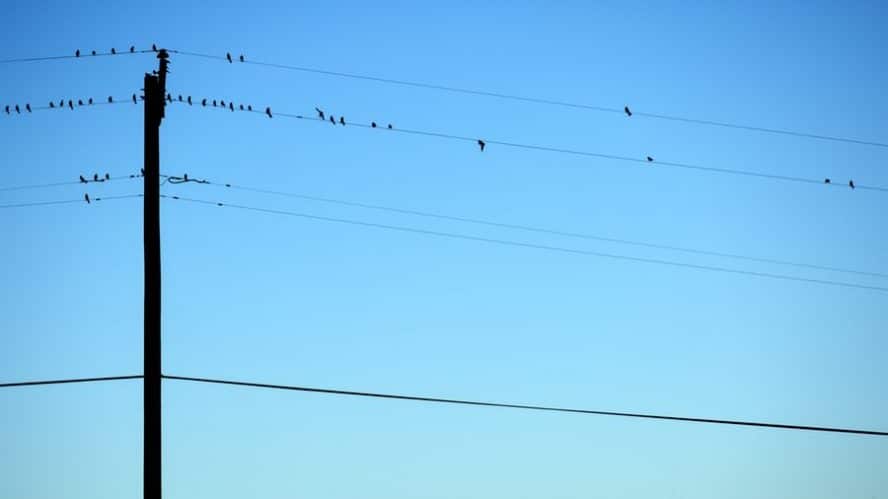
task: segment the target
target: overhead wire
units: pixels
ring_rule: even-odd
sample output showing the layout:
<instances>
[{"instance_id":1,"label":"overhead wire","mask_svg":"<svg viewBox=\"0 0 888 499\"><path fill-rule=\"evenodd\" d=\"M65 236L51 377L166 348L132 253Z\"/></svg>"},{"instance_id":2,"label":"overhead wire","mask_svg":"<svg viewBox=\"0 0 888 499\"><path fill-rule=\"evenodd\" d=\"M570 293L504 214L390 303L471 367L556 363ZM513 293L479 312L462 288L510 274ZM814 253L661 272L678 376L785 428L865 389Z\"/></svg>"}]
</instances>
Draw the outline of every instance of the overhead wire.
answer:
<instances>
[{"instance_id":1,"label":"overhead wire","mask_svg":"<svg viewBox=\"0 0 888 499\"><path fill-rule=\"evenodd\" d=\"M122 176L112 176L109 178L100 177L97 181L87 177L84 181L78 180L54 182L38 184L19 185L9 186L0 186L0 192L5 192L25 190L29 190L47 188L74 185L85 185L95 183L101 183L122 180L129 180L141 177L138 175L124 175Z\"/></svg>"},{"instance_id":2,"label":"overhead wire","mask_svg":"<svg viewBox=\"0 0 888 499\"><path fill-rule=\"evenodd\" d=\"M126 375L122 376L110 376L102 377L80 378L45 380L27 381L0 383L0 388L5 388L48 385L83 383L101 382L112 381L127 380L142 379L143 375Z\"/></svg>"},{"instance_id":3,"label":"overhead wire","mask_svg":"<svg viewBox=\"0 0 888 499\"><path fill-rule=\"evenodd\" d=\"M485 237L433 230L317 215L306 213L259 207L172 195L162 195L161 198L213 206L233 208L248 211L294 217L310 220L342 224L446 238L472 241L504 246L518 247L591 257L669 266L763 278L883 292L888 292L888 287L866 285L841 281L800 277L773 273L753 271L651 258L639 257L541 244Z\"/></svg>"},{"instance_id":4,"label":"overhead wire","mask_svg":"<svg viewBox=\"0 0 888 499\"><path fill-rule=\"evenodd\" d=\"M81 203L100 202L105 201L125 199L135 198L144 196L141 194L126 194L128 195L105 196L90 198L90 201L88 202L83 198L78 199L58 200L35 202L31 202L11 204L0 205L0 209L6 209L30 207L68 204Z\"/></svg>"},{"instance_id":5,"label":"overhead wire","mask_svg":"<svg viewBox=\"0 0 888 499\"><path fill-rule=\"evenodd\" d=\"M35 57L16 58L0 60L0 64L8 64L32 62L36 62L71 59L88 59L94 57L108 56L129 55L149 53L157 51L150 49L133 49L132 53L128 49L120 51L114 51L116 52L108 51L101 52L97 51L94 53L85 51L77 55L77 53L62 55Z\"/></svg>"}]
</instances>

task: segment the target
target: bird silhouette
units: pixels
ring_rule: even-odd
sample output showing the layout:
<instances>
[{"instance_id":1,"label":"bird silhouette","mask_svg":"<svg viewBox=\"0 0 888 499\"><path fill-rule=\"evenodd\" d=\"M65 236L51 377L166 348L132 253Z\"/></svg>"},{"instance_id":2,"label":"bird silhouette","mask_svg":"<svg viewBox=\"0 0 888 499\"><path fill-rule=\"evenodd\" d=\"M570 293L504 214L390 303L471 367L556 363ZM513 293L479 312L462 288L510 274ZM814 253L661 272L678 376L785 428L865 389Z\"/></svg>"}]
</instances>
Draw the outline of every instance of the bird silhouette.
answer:
<instances>
[{"instance_id":1,"label":"bird silhouette","mask_svg":"<svg viewBox=\"0 0 888 499\"><path fill-rule=\"evenodd\" d=\"M84 198L87 203L90 204L90 199L87 192L86 194L85 192Z\"/></svg>"},{"instance_id":2,"label":"bird silhouette","mask_svg":"<svg viewBox=\"0 0 888 499\"><path fill-rule=\"evenodd\" d=\"M319 119L324 120L325 118L325 112L317 107L315 107L315 109L318 114Z\"/></svg>"},{"instance_id":3,"label":"bird silhouette","mask_svg":"<svg viewBox=\"0 0 888 499\"><path fill-rule=\"evenodd\" d=\"M650 156L646 156L647 161L649 162L653 162L655 160Z\"/></svg>"},{"instance_id":4,"label":"bird silhouette","mask_svg":"<svg viewBox=\"0 0 888 499\"><path fill-rule=\"evenodd\" d=\"M135 105L137 102L137 98L135 93L133 94L132 95L132 100Z\"/></svg>"},{"instance_id":5,"label":"bird silhouette","mask_svg":"<svg viewBox=\"0 0 888 499\"><path fill-rule=\"evenodd\" d=\"M245 62L245 58L243 54L242 53L239 57L239 61L242 63Z\"/></svg>"},{"instance_id":6,"label":"bird silhouette","mask_svg":"<svg viewBox=\"0 0 888 499\"><path fill-rule=\"evenodd\" d=\"M248 111L252 112L253 110L252 111L252 106L250 105L247 106L248 110Z\"/></svg>"},{"instance_id":7,"label":"bird silhouette","mask_svg":"<svg viewBox=\"0 0 888 499\"><path fill-rule=\"evenodd\" d=\"M93 104L93 99L91 98L88 99L88 104L91 105Z\"/></svg>"},{"instance_id":8,"label":"bird silhouette","mask_svg":"<svg viewBox=\"0 0 888 499\"><path fill-rule=\"evenodd\" d=\"M31 107L29 103L26 103L26 108L27 112L31 113L32 111Z\"/></svg>"},{"instance_id":9,"label":"bird silhouette","mask_svg":"<svg viewBox=\"0 0 888 499\"><path fill-rule=\"evenodd\" d=\"M229 107L230 111L234 112L234 107L233 103L229 102Z\"/></svg>"},{"instance_id":10,"label":"bird silhouette","mask_svg":"<svg viewBox=\"0 0 888 499\"><path fill-rule=\"evenodd\" d=\"M232 57L230 53L226 53L226 58L229 63L232 63Z\"/></svg>"},{"instance_id":11,"label":"bird silhouette","mask_svg":"<svg viewBox=\"0 0 888 499\"><path fill-rule=\"evenodd\" d=\"M135 52L135 48L134 46L130 46L130 50L129 48L130 53L134 53Z\"/></svg>"},{"instance_id":12,"label":"bird silhouette","mask_svg":"<svg viewBox=\"0 0 888 499\"><path fill-rule=\"evenodd\" d=\"M213 107L216 107L217 106L217 102L218 101L214 100L212 102Z\"/></svg>"},{"instance_id":13,"label":"bird silhouette","mask_svg":"<svg viewBox=\"0 0 888 499\"><path fill-rule=\"evenodd\" d=\"M82 99L79 99L78 102L78 106L82 106L83 104L83 103Z\"/></svg>"},{"instance_id":14,"label":"bird silhouette","mask_svg":"<svg viewBox=\"0 0 888 499\"><path fill-rule=\"evenodd\" d=\"M152 44L152 51L157 52L157 48L155 44Z\"/></svg>"},{"instance_id":15,"label":"bird silhouette","mask_svg":"<svg viewBox=\"0 0 888 499\"><path fill-rule=\"evenodd\" d=\"M69 98L68 104L69 108L73 110L74 106L73 104L73 100L70 100Z\"/></svg>"},{"instance_id":16,"label":"bird silhouette","mask_svg":"<svg viewBox=\"0 0 888 499\"><path fill-rule=\"evenodd\" d=\"M272 114L271 109L270 107L267 107L265 111L266 115L270 118L272 118Z\"/></svg>"},{"instance_id":17,"label":"bird silhouette","mask_svg":"<svg viewBox=\"0 0 888 499\"><path fill-rule=\"evenodd\" d=\"M183 97L180 93L180 95L178 95L178 100L179 102L183 102Z\"/></svg>"},{"instance_id":18,"label":"bird silhouette","mask_svg":"<svg viewBox=\"0 0 888 499\"><path fill-rule=\"evenodd\" d=\"M242 111L244 111L244 105L242 104L239 105L239 110Z\"/></svg>"},{"instance_id":19,"label":"bird silhouette","mask_svg":"<svg viewBox=\"0 0 888 499\"><path fill-rule=\"evenodd\" d=\"M5 110L6 114L10 114L10 108L7 104L7 106L5 106Z\"/></svg>"},{"instance_id":20,"label":"bird silhouette","mask_svg":"<svg viewBox=\"0 0 888 499\"><path fill-rule=\"evenodd\" d=\"M478 138L477 143L479 146L481 152L483 152L486 146L486 142Z\"/></svg>"},{"instance_id":21,"label":"bird silhouette","mask_svg":"<svg viewBox=\"0 0 888 499\"><path fill-rule=\"evenodd\" d=\"M99 181L99 178L97 173L94 173L93 180L94 181L96 182Z\"/></svg>"},{"instance_id":22,"label":"bird silhouette","mask_svg":"<svg viewBox=\"0 0 888 499\"><path fill-rule=\"evenodd\" d=\"M49 102L49 107L52 108L56 107L55 106L54 102L52 101Z\"/></svg>"},{"instance_id":23,"label":"bird silhouette","mask_svg":"<svg viewBox=\"0 0 888 499\"><path fill-rule=\"evenodd\" d=\"M111 53L112 55L116 55L116 51L115 48L112 47L111 49Z\"/></svg>"},{"instance_id":24,"label":"bird silhouette","mask_svg":"<svg viewBox=\"0 0 888 499\"><path fill-rule=\"evenodd\" d=\"M107 100L109 104L112 103L113 103L113 98L114 97L110 96L109 95Z\"/></svg>"},{"instance_id":25,"label":"bird silhouette","mask_svg":"<svg viewBox=\"0 0 888 499\"><path fill-rule=\"evenodd\" d=\"M343 116L340 116L339 121L340 124L344 126L346 125L345 121Z\"/></svg>"},{"instance_id":26,"label":"bird silhouette","mask_svg":"<svg viewBox=\"0 0 888 499\"><path fill-rule=\"evenodd\" d=\"M144 168L140 168L140 172L141 176L143 176L144 178L145 172Z\"/></svg>"},{"instance_id":27,"label":"bird silhouette","mask_svg":"<svg viewBox=\"0 0 888 499\"><path fill-rule=\"evenodd\" d=\"M80 57L80 51L78 48L75 52L75 57Z\"/></svg>"},{"instance_id":28,"label":"bird silhouette","mask_svg":"<svg viewBox=\"0 0 888 499\"><path fill-rule=\"evenodd\" d=\"M329 119L331 123L335 125L336 123L336 121L333 115L330 115Z\"/></svg>"},{"instance_id":29,"label":"bird silhouette","mask_svg":"<svg viewBox=\"0 0 888 499\"><path fill-rule=\"evenodd\" d=\"M376 128L377 126L376 122L371 122L371 126L372 128Z\"/></svg>"},{"instance_id":30,"label":"bird silhouette","mask_svg":"<svg viewBox=\"0 0 888 499\"><path fill-rule=\"evenodd\" d=\"M87 180L82 176L84 175L80 175L79 178L80 182L83 183L87 183Z\"/></svg>"},{"instance_id":31,"label":"bird silhouette","mask_svg":"<svg viewBox=\"0 0 888 499\"><path fill-rule=\"evenodd\" d=\"M829 184L831 183L831 179L829 178L825 178L824 181L825 184Z\"/></svg>"},{"instance_id":32,"label":"bird silhouette","mask_svg":"<svg viewBox=\"0 0 888 499\"><path fill-rule=\"evenodd\" d=\"M189 97L188 95L187 100L188 105L192 105L192 99L190 95Z\"/></svg>"},{"instance_id":33,"label":"bird silhouette","mask_svg":"<svg viewBox=\"0 0 888 499\"><path fill-rule=\"evenodd\" d=\"M20 109L19 105L16 104L15 107L15 111L18 113L16 114L20 114Z\"/></svg>"},{"instance_id":34,"label":"bird silhouette","mask_svg":"<svg viewBox=\"0 0 888 499\"><path fill-rule=\"evenodd\" d=\"M855 189L855 185L853 181L854 180L849 180L849 184L848 184L851 189Z\"/></svg>"},{"instance_id":35,"label":"bird silhouette","mask_svg":"<svg viewBox=\"0 0 888 499\"><path fill-rule=\"evenodd\" d=\"M59 106L60 108L64 107L64 99L62 99L61 101L60 99Z\"/></svg>"},{"instance_id":36,"label":"bird silhouette","mask_svg":"<svg viewBox=\"0 0 888 499\"><path fill-rule=\"evenodd\" d=\"M388 124L387 127L389 129L393 129L393 128L392 124Z\"/></svg>"},{"instance_id":37,"label":"bird silhouette","mask_svg":"<svg viewBox=\"0 0 888 499\"><path fill-rule=\"evenodd\" d=\"M92 50L91 53L92 56L95 56L96 55L96 51L94 50Z\"/></svg>"},{"instance_id":38,"label":"bird silhouette","mask_svg":"<svg viewBox=\"0 0 888 499\"><path fill-rule=\"evenodd\" d=\"M205 97L202 101L202 106L206 106L207 104L207 100Z\"/></svg>"},{"instance_id":39,"label":"bird silhouette","mask_svg":"<svg viewBox=\"0 0 888 499\"><path fill-rule=\"evenodd\" d=\"M189 174L185 173L183 175L184 182L185 180L186 182L190 179L188 179L188 175Z\"/></svg>"},{"instance_id":40,"label":"bird silhouette","mask_svg":"<svg viewBox=\"0 0 888 499\"><path fill-rule=\"evenodd\" d=\"M170 93L167 93L166 98L166 99L168 102L172 102L172 97Z\"/></svg>"},{"instance_id":41,"label":"bird silhouette","mask_svg":"<svg viewBox=\"0 0 888 499\"><path fill-rule=\"evenodd\" d=\"M631 117L633 113L632 112L629 108L628 106L624 106L624 110L625 114L629 117Z\"/></svg>"},{"instance_id":42,"label":"bird silhouette","mask_svg":"<svg viewBox=\"0 0 888 499\"><path fill-rule=\"evenodd\" d=\"M110 180L110 176L107 172L105 175L105 180Z\"/></svg>"}]
</instances>

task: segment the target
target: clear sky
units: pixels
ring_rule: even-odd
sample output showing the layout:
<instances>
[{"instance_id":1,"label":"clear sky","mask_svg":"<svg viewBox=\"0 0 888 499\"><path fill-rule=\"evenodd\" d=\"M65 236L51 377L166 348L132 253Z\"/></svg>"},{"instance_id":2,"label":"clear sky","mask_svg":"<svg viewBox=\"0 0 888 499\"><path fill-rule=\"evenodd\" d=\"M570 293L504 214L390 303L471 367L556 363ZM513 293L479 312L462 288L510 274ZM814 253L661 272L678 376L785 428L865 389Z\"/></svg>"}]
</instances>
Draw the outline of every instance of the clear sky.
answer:
<instances>
[{"instance_id":1,"label":"clear sky","mask_svg":"<svg viewBox=\"0 0 888 499\"><path fill-rule=\"evenodd\" d=\"M888 430L888 293L614 260L380 230L170 200L162 203L164 371L168 374L586 408ZM158 46L272 62L619 108L887 142L886 8L878 2L444 2L219 2L185 5L181 2L9 2L4 3L1 59ZM851 436L367 400L165 381L164 386L164 490L166 498L686 498L874 498L888 491L888 438ZM488 145L482 154L474 143L171 105L161 131L161 172L254 187L675 246L887 273L886 193L734 176ZM618 155L888 187L888 148L788 137L359 81L173 54L169 91L310 115L316 105L346 120ZM0 210L0 381L140 374L142 362L141 200L122 200ZM0 498L141 498L141 382L0 389ZM97 172L126 177L142 163L142 106L120 105L0 116L1 187L68 181ZM166 194L545 245L886 287L888 278L788 267L422 218L188 183L162 187ZM149 54L0 65L0 104L45 105L50 100L130 96L157 62ZM0 193L0 205L139 193L138 179Z\"/></svg>"}]
</instances>

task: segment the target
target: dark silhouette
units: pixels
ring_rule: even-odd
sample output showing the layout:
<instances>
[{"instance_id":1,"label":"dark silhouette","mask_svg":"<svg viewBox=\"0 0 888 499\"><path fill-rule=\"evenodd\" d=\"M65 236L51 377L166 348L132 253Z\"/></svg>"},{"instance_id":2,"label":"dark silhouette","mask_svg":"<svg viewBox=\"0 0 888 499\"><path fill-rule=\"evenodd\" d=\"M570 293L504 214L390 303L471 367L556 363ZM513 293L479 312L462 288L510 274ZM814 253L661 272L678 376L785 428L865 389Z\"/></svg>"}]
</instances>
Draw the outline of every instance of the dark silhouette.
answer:
<instances>
[{"instance_id":1,"label":"dark silhouette","mask_svg":"<svg viewBox=\"0 0 888 499\"><path fill-rule=\"evenodd\" d=\"M239 105L239 110L242 111L244 111L244 105L242 104Z\"/></svg>"},{"instance_id":2,"label":"dark silhouette","mask_svg":"<svg viewBox=\"0 0 888 499\"><path fill-rule=\"evenodd\" d=\"M485 141L479 139L478 138L477 143L479 146L481 152L483 152L485 149L486 145Z\"/></svg>"},{"instance_id":3,"label":"dark silhouette","mask_svg":"<svg viewBox=\"0 0 888 499\"><path fill-rule=\"evenodd\" d=\"M319 119L323 120L325 119L325 115L324 111L316 107L315 108L315 109L318 114Z\"/></svg>"},{"instance_id":4,"label":"dark silhouette","mask_svg":"<svg viewBox=\"0 0 888 499\"><path fill-rule=\"evenodd\" d=\"M90 199L87 192L86 194L85 192L84 198L87 203L90 204Z\"/></svg>"},{"instance_id":5,"label":"dark silhouette","mask_svg":"<svg viewBox=\"0 0 888 499\"><path fill-rule=\"evenodd\" d=\"M129 48L130 53L134 53L135 52L135 48L134 46L130 46L130 50Z\"/></svg>"},{"instance_id":6,"label":"dark silhouette","mask_svg":"<svg viewBox=\"0 0 888 499\"><path fill-rule=\"evenodd\" d=\"M79 178L80 182L85 184L85 183L89 182L82 176L84 175L80 175Z\"/></svg>"},{"instance_id":7,"label":"dark silhouette","mask_svg":"<svg viewBox=\"0 0 888 499\"><path fill-rule=\"evenodd\" d=\"M232 57L230 53L226 53L226 58L229 63L232 63Z\"/></svg>"},{"instance_id":8,"label":"dark silhouette","mask_svg":"<svg viewBox=\"0 0 888 499\"><path fill-rule=\"evenodd\" d=\"M376 122L371 122L371 126L372 128L376 128L377 126Z\"/></svg>"},{"instance_id":9,"label":"dark silhouette","mask_svg":"<svg viewBox=\"0 0 888 499\"><path fill-rule=\"evenodd\" d=\"M61 99L59 103L59 107L62 108L64 107L64 99Z\"/></svg>"},{"instance_id":10,"label":"dark silhouette","mask_svg":"<svg viewBox=\"0 0 888 499\"><path fill-rule=\"evenodd\" d=\"M144 168L140 168L140 172L141 176L143 176L144 178L145 173Z\"/></svg>"},{"instance_id":11,"label":"dark silhouette","mask_svg":"<svg viewBox=\"0 0 888 499\"><path fill-rule=\"evenodd\" d=\"M649 162L653 162L655 160L650 156L646 156L647 161Z\"/></svg>"},{"instance_id":12,"label":"dark silhouette","mask_svg":"<svg viewBox=\"0 0 888 499\"><path fill-rule=\"evenodd\" d=\"M220 100L220 103L221 107L226 107L226 105L224 101L225 100Z\"/></svg>"},{"instance_id":13,"label":"dark silhouette","mask_svg":"<svg viewBox=\"0 0 888 499\"><path fill-rule=\"evenodd\" d=\"M202 106L206 106L207 104L207 100L205 97L202 101Z\"/></svg>"},{"instance_id":14,"label":"dark silhouette","mask_svg":"<svg viewBox=\"0 0 888 499\"><path fill-rule=\"evenodd\" d=\"M137 103L137 99L136 94L132 94L132 100L135 105Z\"/></svg>"},{"instance_id":15,"label":"dark silhouette","mask_svg":"<svg viewBox=\"0 0 888 499\"><path fill-rule=\"evenodd\" d=\"M831 183L831 179L829 178L825 178L824 181L825 184L829 184Z\"/></svg>"},{"instance_id":16,"label":"dark silhouette","mask_svg":"<svg viewBox=\"0 0 888 499\"><path fill-rule=\"evenodd\" d=\"M242 63L245 62L245 58L243 54L242 53L239 57L239 61Z\"/></svg>"},{"instance_id":17,"label":"dark silhouette","mask_svg":"<svg viewBox=\"0 0 888 499\"><path fill-rule=\"evenodd\" d=\"M172 98L171 94L167 93L166 98L166 99L168 102L172 102L173 99Z\"/></svg>"},{"instance_id":18,"label":"dark silhouette","mask_svg":"<svg viewBox=\"0 0 888 499\"><path fill-rule=\"evenodd\" d=\"M75 52L75 57L80 57L80 51L78 48Z\"/></svg>"},{"instance_id":19,"label":"dark silhouette","mask_svg":"<svg viewBox=\"0 0 888 499\"><path fill-rule=\"evenodd\" d=\"M91 98L88 99L88 104L91 105L93 104L93 99Z\"/></svg>"},{"instance_id":20,"label":"dark silhouette","mask_svg":"<svg viewBox=\"0 0 888 499\"><path fill-rule=\"evenodd\" d=\"M15 106L15 110L17 114L20 114L20 109L19 105L16 104Z\"/></svg>"},{"instance_id":21,"label":"dark silhouette","mask_svg":"<svg viewBox=\"0 0 888 499\"><path fill-rule=\"evenodd\" d=\"M192 105L192 98L193 97L189 96L188 95L187 100L188 105Z\"/></svg>"},{"instance_id":22,"label":"dark silhouette","mask_svg":"<svg viewBox=\"0 0 888 499\"><path fill-rule=\"evenodd\" d=\"M31 113L32 111L31 107L29 103L26 103L26 108L27 112Z\"/></svg>"},{"instance_id":23,"label":"dark silhouette","mask_svg":"<svg viewBox=\"0 0 888 499\"><path fill-rule=\"evenodd\" d=\"M217 102L218 101L214 100L212 102L213 107L217 107Z\"/></svg>"},{"instance_id":24,"label":"dark silhouette","mask_svg":"<svg viewBox=\"0 0 888 499\"><path fill-rule=\"evenodd\" d=\"M849 184L848 184L851 189L855 189L855 185L853 181L854 180L849 180Z\"/></svg>"},{"instance_id":25,"label":"dark silhouette","mask_svg":"<svg viewBox=\"0 0 888 499\"><path fill-rule=\"evenodd\" d=\"M388 124L387 128L389 129L393 129L393 128L392 124Z\"/></svg>"},{"instance_id":26,"label":"dark silhouette","mask_svg":"<svg viewBox=\"0 0 888 499\"><path fill-rule=\"evenodd\" d=\"M108 104L113 103L113 98L112 96L108 96Z\"/></svg>"},{"instance_id":27,"label":"dark silhouette","mask_svg":"<svg viewBox=\"0 0 888 499\"><path fill-rule=\"evenodd\" d=\"M6 114L10 114L10 108L7 104L7 106L5 106L5 110Z\"/></svg>"},{"instance_id":28,"label":"dark silhouette","mask_svg":"<svg viewBox=\"0 0 888 499\"><path fill-rule=\"evenodd\" d=\"M69 98L68 104L69 108L73 110L74 109L73 100L70 100Z\"/></svg>"},{"instance_id":29,"label":"dark silhouette","mask_svg":"<svg viewBox=\"0 0 888 499\"><path fill-rule=\"evenodd\" d=\"M111 53L112 55L116 55L116 51L115 48L112 47L111 49Z\"/></svg>"},{"instance_id":30,"label":"dark silhouette","mask_svg":"<svg viewBox=\"0 0 888 499\"><path fill-rule=\"evenodd\" d=\"M91 53L92 56L96 56L96 51L94 50L92 50Z\"/></svg>"},{"instance_id":31,"label":"dark silhouette","mask_svg":"<svg viewBox=\"0 0 888 499\"><path fill-rule=\"evenodd\" d=\"M157 48L155 44L152 44L152 51L157 52Z\"/></svg>"},{"instance_id":32,"label":"dark silhouette","mask_svg":"<svg viewBox=\"0 0 888 499\"><path fill-rule=\"evenodd\" d=\"M631 117L633 113L632 112L629 108L628 106L624 106L624 110L625 114L629 117Z\"/></svg>"},{"instance_id":33,"label":"dark silhouette","mask_svg":"<svg viewBox=\"0 0 888 499\"><path fill-rule=\"evenodd\" d=\"M234 107L233 103L229 102L229 107L230 111L234 112Z\"/></svg>"},{"instance_id":34,"label":"dark silhouette","mask_svg":"<svg viewBox=\"0 0 888 499\"><path fill-rule=\"evenodd\" d=\"M78 106L82 106L83 104L83 103L82 99L79 99L78 102Z\"/></svg>"},{"instance_id":35,"label":"dark silhouette","mask_svg":"<svg viewBox=\"0 0 888 499\"><path fill-rule=\"evenodd\" d=\"M335 119L333 115L330 115L329 119L331 123L335 125L336 123Z\"/></svg>"},{"instance_id":36,"label":"dark silhouette","mask_svg":"<svg viewBox=\"0 0 888 499\"><path fill-rule=\"evenodd\" d=\"M110 176L107 172L105 175L105 180L110 180Z\"/></svg>"},{"instance_id":37,"label":"dark silhouette","mask_svg":"<svg viewBox=\"0 0 888 499\"><path fill-rule=\"evenodd\" d=\"M178 100L179 102L183 102L183 97L180 93L178 96Z\"/></svg>"},{"instance_id":38,"label":"dark silhouette","mask_svg":"<svg viewBox=\"0 0 888 499\"><path fill-rule=\"evenodd\" d=\"M99 181L99 177L97 173L94 173L93 180L94 182L98 182Z\"/></svg>"},{"instance_id":39,"label":"dark silhouette","mask_svg":"<svg viewBox=\"0 0 888 499\"><path fill-rule=\"evenodd\" d=\"M272 118L272 112L270 107L267 107L265 111L266 115L270 118Z\"/></svg>"},{"instance_id":40,"label":"dark silhouette","mask_svg":"<svg viewBox=\"0 0 888 499\"><path fill-rule=\"evenodd\" d=\"M54 102L52 101L49 102L49 107L52 108L56 107L55 106Z\"/></svg>"},{"instance_id":41,"label":"dark silhouette","mask_svg":"<svg viewBox=\"0 0 888 499\"><path fill-rule=\"evenodd\" d=\"M340 116L339 121L340 124L344 126L346 125L345 121L343 116Z\"/></svg>"},{"instance_id":42,"label":"dark silhouette","mask_svg":"<svg viewBox=\"0 0 888 499\"><path fill-rule=\"evenodd\" d=\"M250 105L248 105L248 111L252 112L253 110L252 111L252 106Z\"/></svg>"}]
</instances>

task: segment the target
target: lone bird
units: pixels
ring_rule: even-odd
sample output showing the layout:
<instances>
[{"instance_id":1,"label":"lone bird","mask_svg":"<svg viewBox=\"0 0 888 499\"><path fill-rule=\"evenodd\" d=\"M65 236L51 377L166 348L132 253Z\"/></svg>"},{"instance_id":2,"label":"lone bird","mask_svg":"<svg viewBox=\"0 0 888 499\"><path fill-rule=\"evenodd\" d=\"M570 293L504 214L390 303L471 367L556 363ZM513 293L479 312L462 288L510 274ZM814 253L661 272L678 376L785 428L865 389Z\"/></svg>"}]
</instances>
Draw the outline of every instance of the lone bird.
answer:
<instances>
[{"instance_id":1,"label":"lone bird","mask_svg":"<svg viewBox=\"0 0 888 499\"><path fill-rule=\"evenodd\" d=\"M344 126L346 125L345 121L343 116L340 116L339 121L340 124Z\"/></svg>"},{"instance_id":2,"label":"lone bird","mask_svg":"<svg viewBox=\"0 0 888 499\"><path fill-rule=\"evenodd\" d=\"M242 53L239 57L239 61L242 63L245 62L245 58L243 54Z\"/></svg>"},{"instance_id":3,"label":"lone bird","mask_svg":"<svg viewBox=\"0 0 888 499\"><path fill-rule=\"evenodd\" d=\"M336 123L334 116L331 115L329 118L330 122L335 125Z\"/></svg>"},{"instance_id":4,"label":"lone bird","mask_svg":"<svg viewBox=\"0 0 888 499\"><path fill-rule=\"evenodd\" d=\"M646 156L647 161L649 162L653 162L655 160L650 156Z\"/></svg>"},{"instance_id":5,"label":"lone bird","mask_svg":"<svg viewBox=\"0 0 888 499\"><path fill-rule=\"evenodd\" d=\"M272 118L272 114L271 109L270 107L266 107L265 114L270 118Z\"/></svg>"},{"instance_id":6,"label":"lone bird","mask_svg":"<svg viewBox=\"0 0 888 499\"><path fill-rule=\"evenodd\" d=\"M80 175L79 177L79 181L84 184L88 182L83 175Z\"/></svg>"},{"instance_id":7,"label":"lone bird","mask_svg":"<svg viewBox=\"0 0 888 499\"><path fill-rule=\"evenodd\" d=\"M134 53L135 52L135 48L134 46L130 46L129 51L130 53Z\"/></svg>"},{"instance_id":8,"label":"lone bird","mask_svg":"<svg viewBox=\"0 0 888 499\"><path fill-rule=\"evenodd\" d=\"M628 106L624 106L624 110L625 114L629 117L631 117L633 113L632 112L629 108Z\"/></svg>"},{"instance_id":9,"label":"lone bird","mask_svg":"<svg viewBox=\"0 0 888 499\"><path fill-rule=\"evenodd\" d=\"M116 51L115 48L112 47L111 49L111 53L112 55L116 55Z\"/></svg>"},{"instance_id":10,"label":"lone bird","mask_svg":"<svg viewBox=\"0 0 888 499\"><path fill-rule=\"evenodd\" d=\"M479 146L481 152L483 152L486 146L486 142L478 138L477 143Z\"/></svg>"},{"instance_id":11,"label":"lone bird","mask_svg":"<svg viewBox=\"0 0 888 499\"><path fill-rule=\"evenodd\" d=\"M85 192L84 198L87 203L90 204L90 199L87 192L86 194Z\"/></svg>"},{"instance_id":12,"label":"lone bird","mask_svg":"<svg viewBox=\"0 0 888 499\"><path fill-rule=\"evenodd\" d=\"M849 184L848 184L851 189L855 189L855 185L853 181L854 180L849 180Z\"/></svg>"},{"instance_id":13,"label":"lone bird","mask_svg":"<svg viewBox=\"0 0 888 499\"><path fill-rule=\"evenodd\" d=\"M824 181L825 184L831 184L831 179L829 178L825 178Z\"/></svg>"},{"instance_id":14,"label":"lone bird","mask_svg":"<svg viewBox=\"0 0 888 499\"><path fill-rule=\"evenodd\" d=\"M234 62L232 60L232 57L230 53L226 53L226 57L228 62L230 63Z\"/></svg>"},{"instance_id":15,"label":"lone bird","mask_svg":"<svg viewBox=\"0 0 888 499\"><path fill-rule=\"evenodd\" d=\"M376 122L371 122L371 126L372 128L376 128L377 126Z\"/></svg>"},{"instance_id":16,"label":"lone bird","mask_svg":"<svg viewBox=\"0 0 888 499\"><path fill-rule=\"evenodd\" d=\"M113 103L113 98L112 96L108 96L108 104Z\"/></svg>"},{"instance_id":17,"label":"lone bird","mask_svg":"<svg viewBox=\"0 0 888 499\"><path fill-rule=\"evenodd\" d=\"M133 94L132 95L132 100L135 105L137 102L137 98L135 93Z\"/></svg>"},{"instance_id":18,"label":"lone bird","mask_svg":"<svg viewBox=\"0 0 888 499\"><path fill-rule=\"evenodd\" d=\"M31 107L29 103L28 104L27 102L26 107L27 112L31 113L32 111Z\"/></svg>"},{"instance_id":19,"label":"lone bird","mask_svg":"<svg viewBox=\"0 0 888 499\"><path fill-rule=\"evenodd\" d=\"M323 120L325 119L325 115L324 111L316 107L315 108L315 109L318 114L319 119Z\"/></svg>"},{"instance_id":20,"label":"lone bird","mask_svg":"<svg viewBox=\"0 0 888 499\"><path fill-rule=\"evenodd\" d=\"M75 57L80 57L80 51L78 48L75 52Z\"/></svg>"}]
</instances>

